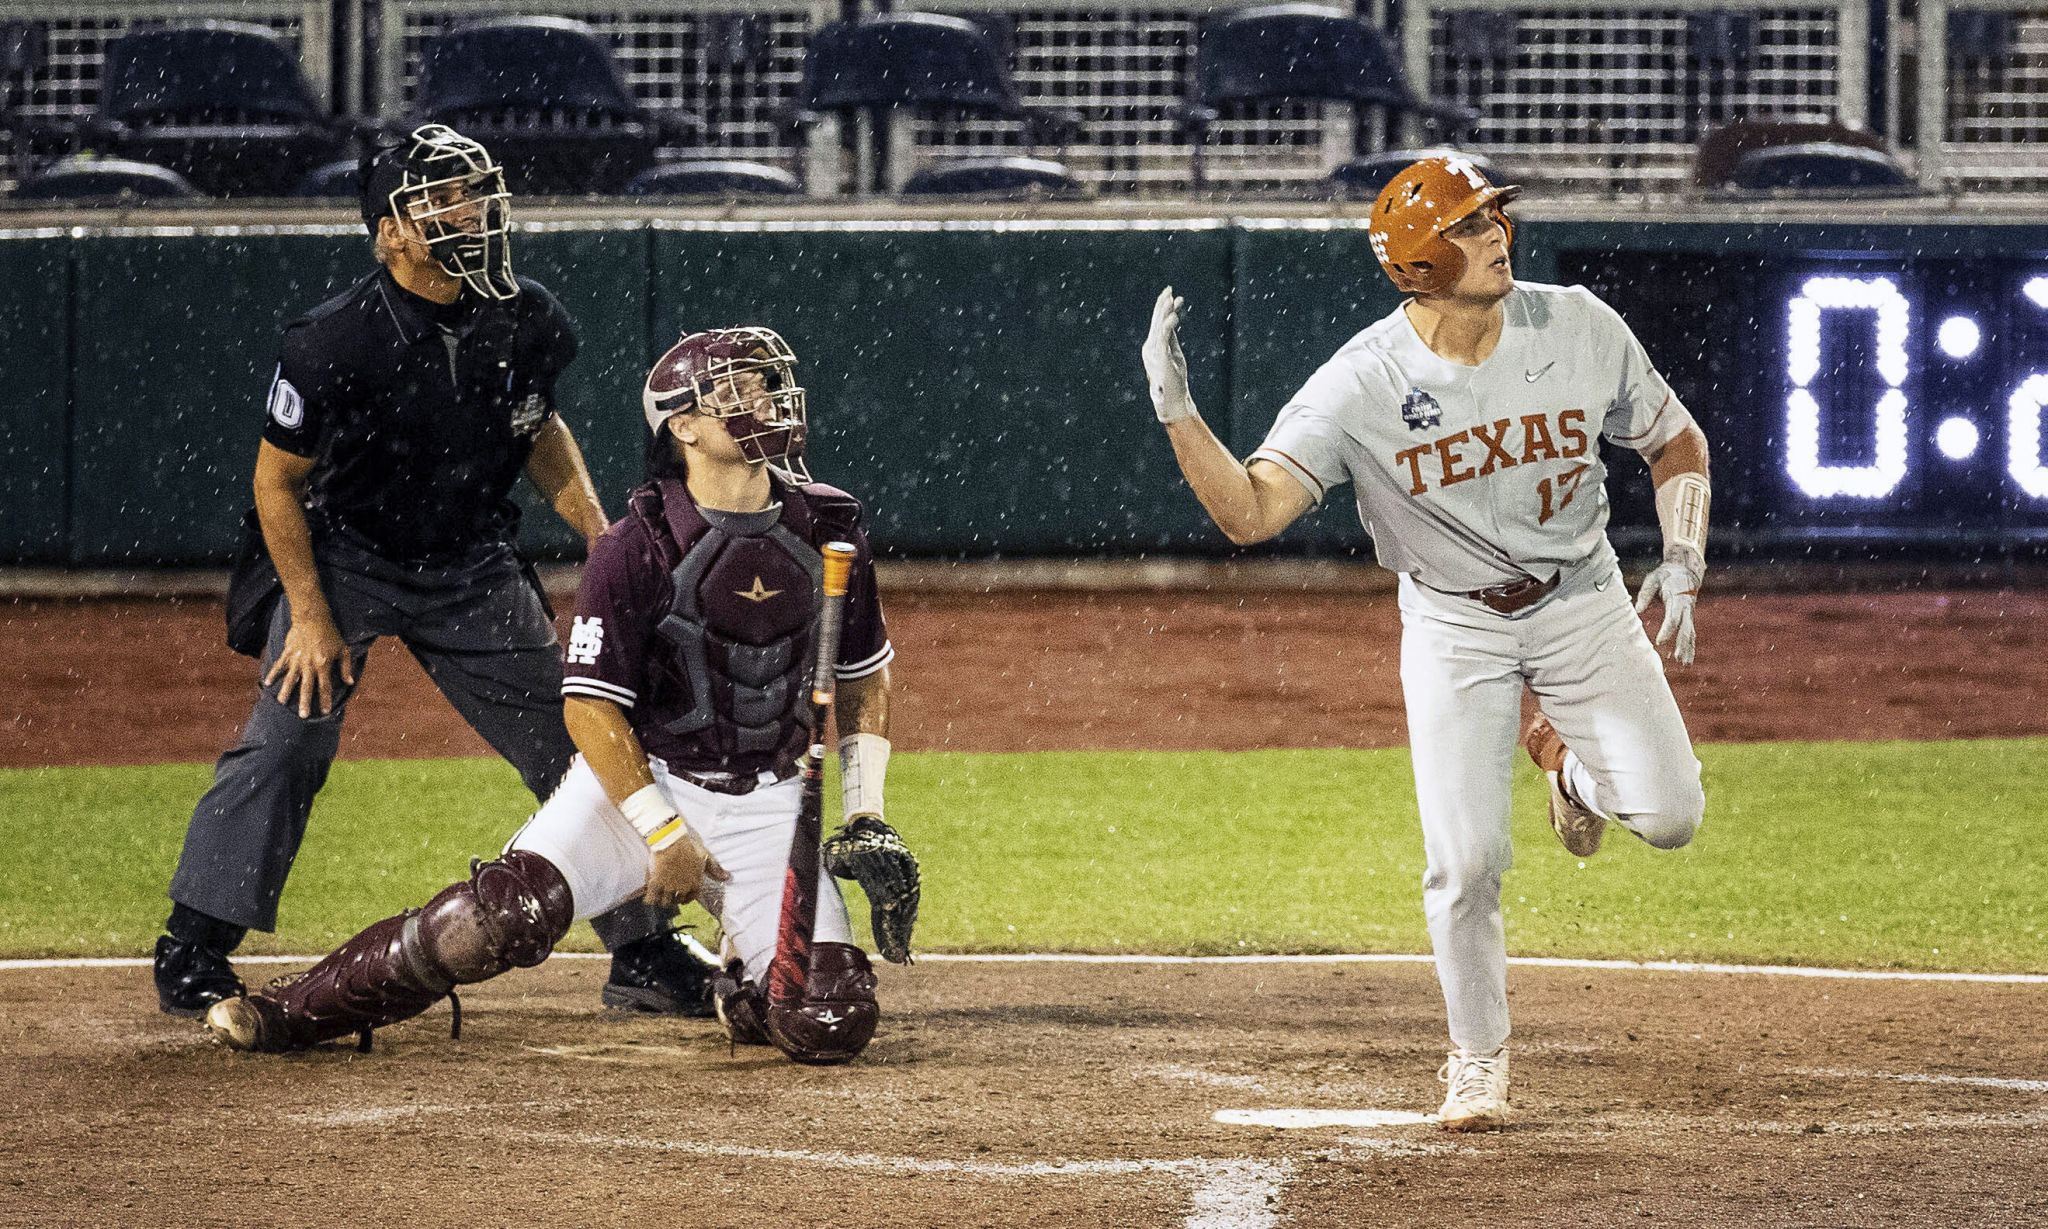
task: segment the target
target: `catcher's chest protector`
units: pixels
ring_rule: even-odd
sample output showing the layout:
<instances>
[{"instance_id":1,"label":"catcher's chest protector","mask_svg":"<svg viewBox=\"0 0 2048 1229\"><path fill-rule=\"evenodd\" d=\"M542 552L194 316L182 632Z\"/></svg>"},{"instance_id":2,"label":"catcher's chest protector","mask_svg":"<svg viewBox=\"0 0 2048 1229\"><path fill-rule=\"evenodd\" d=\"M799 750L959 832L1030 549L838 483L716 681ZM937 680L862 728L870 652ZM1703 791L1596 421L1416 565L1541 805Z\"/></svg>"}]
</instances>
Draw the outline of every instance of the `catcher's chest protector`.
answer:
<instances>
[{"instance_id":1,"label":"catcher's chest protector","mask_svg":"<svg viewBox=\"0 0 2048 1229\"><path fill-rule=\"evenodd\" d=\"M688 737L718 762L794 750L802 739L801 704L813 659L823 566L821 552L811 544L812 514L801 492L784 488L782 515L765 533L741 535L725 532L707 521L679 482L663 479L660 533L673 544L672 603L657 629L671 655L672 680L687 692L668 706L661 725L670 734Z\"/></svg>"}]
</instances>

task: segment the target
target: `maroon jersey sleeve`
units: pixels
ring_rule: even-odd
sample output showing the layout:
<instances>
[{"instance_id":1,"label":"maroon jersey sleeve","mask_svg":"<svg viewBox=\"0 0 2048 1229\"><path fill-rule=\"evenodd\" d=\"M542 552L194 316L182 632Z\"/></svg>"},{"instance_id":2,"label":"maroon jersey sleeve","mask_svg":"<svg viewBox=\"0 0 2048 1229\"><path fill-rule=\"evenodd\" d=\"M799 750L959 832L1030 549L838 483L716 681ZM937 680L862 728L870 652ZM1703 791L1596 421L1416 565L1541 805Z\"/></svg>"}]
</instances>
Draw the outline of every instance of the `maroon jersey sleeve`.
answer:
<instances>
[{"instance_id":1,"label":"maroon jersey sleeve","mask_svg":"<svg viewBox=\"0 0 2048 1229\"><path fill-rule=\"evenodd\" d=\"M879 671L893 659L894 651L889 641L877 585L872 550L865 532L855 526L849 536L856 548L843 614L841 638L835 676L841 680L861 678Z\"/></svg>"},{"instance_id":2,"label":"maroon jersey sleeve","mask_svg":"<svg viewBox=\"0 0 2048 1229\"><path fill-rule=\"evenodd\" d=\"M640 519L628 516L601 535L584 568L578 593L576 613L564 654L563 695L609 700L629 710L639 701L647 682L649 644L669 602L668 576Z\"/></svg>"}]
</instances>

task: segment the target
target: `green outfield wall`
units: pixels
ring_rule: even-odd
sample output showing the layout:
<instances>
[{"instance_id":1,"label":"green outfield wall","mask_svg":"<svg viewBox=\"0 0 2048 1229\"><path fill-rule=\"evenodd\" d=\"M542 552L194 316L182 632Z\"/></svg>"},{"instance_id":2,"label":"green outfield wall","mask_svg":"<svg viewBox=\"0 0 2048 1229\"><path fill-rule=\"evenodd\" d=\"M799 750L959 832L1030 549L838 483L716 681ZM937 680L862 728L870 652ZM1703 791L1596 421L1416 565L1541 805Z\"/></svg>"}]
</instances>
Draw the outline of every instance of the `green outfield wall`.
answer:
<instances>
[{"instance_id":1,"label":"green outfield wall","mask_svg":"<svg viewBox=\"0 0 2048 1229\"><path fill-rule=\"evenodd\" d=\"M1396 305L1356 221L1200 219L1156 222L560 222L521 232L515 262L557 292L580 327L582 352L560 388L563 411L583 442L601 492L613 509L642 464L638 388L645 364L681 331L732 323L767 323L793 342L810 392L816 475L855 489L872 507L875 539L891 553L969 555L1227 550L1185 488L1144 395L1138 352L1157 288L1171 282L1189 301L1183 335L1199 405L1238 451L1253 448L1290 392L1346 338ZM285 321L350 284L371 267L366 239L351 226L23 231L0 240L0 563L154 566L219 562L228 555L247 492L278 335ZM2039 256L2048 246L2039 226L1812 223L1548 223L1522 227L1517 276L1548 281L1574 249L1764 256L1816 252ZM1335 498L1284 537L1281 548L1332 553L1363 546L1347 500ZM542 555L571 552L570 534L542 510L528 515L526 544ZM1730 424L1749 408L1687 390L1696 410Z\"/></svg>"}]
</instances>

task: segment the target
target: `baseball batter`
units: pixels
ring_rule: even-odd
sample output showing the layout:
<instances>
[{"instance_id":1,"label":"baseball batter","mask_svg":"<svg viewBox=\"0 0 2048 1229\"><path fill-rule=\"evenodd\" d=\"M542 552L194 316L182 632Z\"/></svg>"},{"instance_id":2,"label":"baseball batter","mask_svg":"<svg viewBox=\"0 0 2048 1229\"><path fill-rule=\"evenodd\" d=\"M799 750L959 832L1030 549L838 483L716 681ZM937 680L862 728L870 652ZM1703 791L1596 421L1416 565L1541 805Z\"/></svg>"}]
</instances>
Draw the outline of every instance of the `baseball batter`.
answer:
<instances>
[{"instance_id":1,"label":"baseball batter","mask_svg":"<svg viewBox=\"0 0 2048 1229\"><path fill-rule=\"evenodd\" d=\"M801 463L806 403L787 344L768 329L739 327L686 335L657 362L643 390L653 481L632 492L628 514L601 536L585 568L562 683L566 724L578 751L561 785L496 858L419 909L375 924L309 970L254 996L225 999L208 1010L208 1029L235 1049L287 1052L417 1016L455 987L542 962L571 924L637 900L667 908L699 896L720 920L726 966L714 983L715 1008L735 1044L774 1044L798 1062L843 1062L861 1052L876 1027L875 977L854 936L833 876L859 879L874 909L876 935L886 957L906 962L919 895L918 864L883 818L891 649L857 500L807 477ZM854 547L835 668L846 825L824 844L802 999L772 1013L759 988L786 932L785 902L802 788L796 774L821 604L822 545L836 540Z\"/></svg>"},{"instance_id":2,"label":"baseball batter","mask_svg":"<svg viewBox=\"0 0 2048 1229\"><path fill-rule=\"evenodd\" d=\"M1610 821L1667 850L1690 842L1705 803L1690 739L1639 614L1660 601L1665 615L1656 640L1687 664L1694 653L1693 605L1703 574L1709 495L1706 439L1618 315L1584 288L1515 282L1509 265L1513 227L1504 209L1520 189L1494 186L1466 159L1433 157L1406 168L1373 202L1369 235L1377 259L1408 301L1346 343L1286 404L1262 446L1240 463L1205 425L1192 401L1177 331L1182 302L1168 287L1158 298L1144 356L1154 407L1196 496L1233 543L1267 540L1347 481L1382 565L1400 574L1401 673L1427 865L1423 896L1454 1048L1438 1077L1448 1085L1437 1121L1450 1130L1494 1129L1509 1122L1506 950L1498 895L1512 858L1509 833L1511 765L1524 686L1534 692L1541 711L1520 738L1549 781L1551 824L1571 853L1592 855ZM1600 438L1639 452L1650 464L1665 550L1631 608L1609 540Z\"/></svg>"}]
</instances>

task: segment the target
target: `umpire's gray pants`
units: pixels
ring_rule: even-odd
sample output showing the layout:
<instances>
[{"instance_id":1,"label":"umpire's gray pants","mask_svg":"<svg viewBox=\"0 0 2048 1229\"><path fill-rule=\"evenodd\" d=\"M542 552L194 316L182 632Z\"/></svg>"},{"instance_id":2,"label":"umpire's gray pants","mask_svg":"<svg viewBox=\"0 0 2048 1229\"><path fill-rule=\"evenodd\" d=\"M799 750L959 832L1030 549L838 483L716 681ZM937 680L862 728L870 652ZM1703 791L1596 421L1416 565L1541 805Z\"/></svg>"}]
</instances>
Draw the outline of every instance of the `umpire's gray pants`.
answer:
<instances>
[{"instance_id":1,"label":"umpire's gray pants","mask_svg":"<svg viewBox=\"0 0 2048 1229\"><path fill-rule=\"evenodd\" d=\"M552 624L509 546L486 547L458 565L394 564L343 540L326 539L315 548L322 584L360 683L370 645L381 636L398 636L465 720L516 769L535 798L546 799L576 753L562 721L558 644ZM325 717L303 718L263 686L238 741L217 763L214 784L196 806L168 894L174 901L236 925L267 931L275 929L277 904L305 831L312 805L337 752L350 688L336 677L333 707ZM592 922L603 942L613 948L662 930L674 914L630 902ZM267 674L290 630L289 602L278 602L258 678Z\"/></svg>"}]
</instances>

